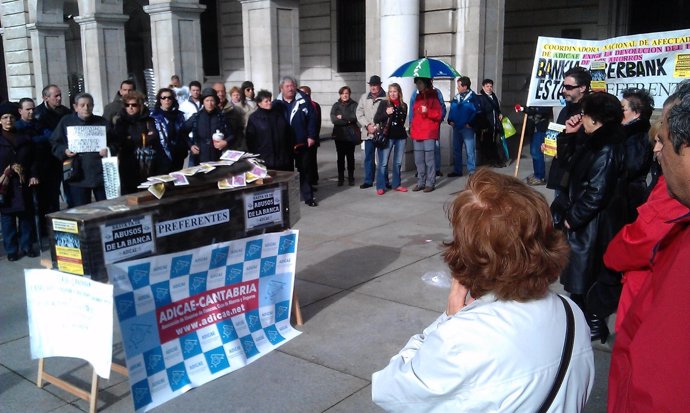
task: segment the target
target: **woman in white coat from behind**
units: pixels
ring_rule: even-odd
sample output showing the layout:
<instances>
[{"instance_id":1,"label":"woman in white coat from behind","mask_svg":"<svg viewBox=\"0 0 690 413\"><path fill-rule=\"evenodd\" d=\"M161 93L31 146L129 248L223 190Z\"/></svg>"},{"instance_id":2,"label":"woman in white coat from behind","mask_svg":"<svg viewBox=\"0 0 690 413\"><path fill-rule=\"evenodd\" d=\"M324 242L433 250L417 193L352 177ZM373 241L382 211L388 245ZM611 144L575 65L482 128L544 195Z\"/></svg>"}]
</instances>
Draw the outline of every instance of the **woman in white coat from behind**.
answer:
<instances>
[{"instance_id":1,"label":"woman in white coat from behind","mask_svg":"<svg viewBox=\"0 0 690 413\"><path fill-rule=\"evenodd\" d=\"M568 246L561 232L553 228L549 207L543 196L517 179L480 168L468 181L467 186L450 205L448 212L454 239L446 244L443 256L453 276L446 312L421 333L414 336L383 370L372 376L372 397L374 402L390 412L580 412L585 405L594 381L594 366L589 329L581 310L568 299L563 299L549 290L549 285L556 281L568 258ZM572 351L568 362L564 364L568 321L566 304L571 311ZM562 383L556 379L562 369Z\"/></svg>"}]
</instances>

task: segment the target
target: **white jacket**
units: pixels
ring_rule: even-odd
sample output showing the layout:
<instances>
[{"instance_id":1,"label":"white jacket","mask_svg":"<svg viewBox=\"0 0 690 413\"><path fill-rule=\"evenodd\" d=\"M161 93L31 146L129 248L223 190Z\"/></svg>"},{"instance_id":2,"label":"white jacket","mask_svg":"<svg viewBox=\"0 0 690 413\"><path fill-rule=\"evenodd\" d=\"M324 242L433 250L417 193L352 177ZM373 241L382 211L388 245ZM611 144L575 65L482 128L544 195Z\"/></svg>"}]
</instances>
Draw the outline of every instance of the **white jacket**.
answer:
<instances>
[{"instance_id":1,"label":"white jacket","mask_svg":"<svg viewBox=\"0 0 690 413\"><path fill-rule=\"evenodd\" d=\"M566 326L566 316L561 300L553 293L548 293L545 298L524 303L513 301L498 301L491 293L481 297L451 317L443 314L420 334L413 336L399 354L393 357L387 367L372 375L372 401L390 412L536 412L545 399L554 382L562 355ZM575 317L575 337L572 358L563 382L549 412L580 412L585 405L593 384L595 370L589 330L582 312L573 302L569 301Z\"/></svg>"}]
</instances>

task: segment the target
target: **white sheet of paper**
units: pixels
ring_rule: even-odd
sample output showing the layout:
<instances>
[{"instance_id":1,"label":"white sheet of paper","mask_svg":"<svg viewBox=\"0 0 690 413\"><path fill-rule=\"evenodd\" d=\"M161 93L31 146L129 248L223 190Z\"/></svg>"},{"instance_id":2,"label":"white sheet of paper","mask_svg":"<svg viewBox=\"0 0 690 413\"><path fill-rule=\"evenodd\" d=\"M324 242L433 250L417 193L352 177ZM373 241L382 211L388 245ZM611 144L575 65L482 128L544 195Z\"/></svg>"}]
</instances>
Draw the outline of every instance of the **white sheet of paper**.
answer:
<instances>
[{"instance_id":1,"label":"white sheet of paper","mask_svg":"<svg viewBox=\"0 0 690 413\"><path fill-rule=\"evenodd\" d=\"M32 359L51 357L72 357L85 360L92 364L99 376L108 379L110 374L112 359L113 323L113 285L92 281L84 277L47 269L26 269L25 278L31 350Z\"/></svg>"}]
</instances>

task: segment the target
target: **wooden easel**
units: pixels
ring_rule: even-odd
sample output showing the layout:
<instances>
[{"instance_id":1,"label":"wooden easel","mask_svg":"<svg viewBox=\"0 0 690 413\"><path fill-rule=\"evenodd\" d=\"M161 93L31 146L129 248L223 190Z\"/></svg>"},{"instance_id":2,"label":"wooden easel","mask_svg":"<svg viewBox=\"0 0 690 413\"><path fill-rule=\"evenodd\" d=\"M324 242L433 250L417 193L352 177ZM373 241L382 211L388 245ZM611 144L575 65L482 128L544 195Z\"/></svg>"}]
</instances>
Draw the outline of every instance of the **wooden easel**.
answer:
<instances>
[{"instance_id":1,"label":"wooden easel","mask_svg":"<svg viewBox=\"0 0 690 413\"><path fill-rule=\"evenodd\" d=\"M37 387L42 388L44 383L45 382L50 383L63 390L88 402L89 404L89 413L96 413L97 409L98 376L94 368L93 369L90 392L74 385L49 373L45 372L45 359L40 357L38 366ZM112 362L111 370L126 377L129 375L126 367Z\"/></svg>"},{"instance_id":2,"label":"wooden easel","mask_svg":"<svg viewBox=\"0 0 690 413\"><path fill-rule=\"evenodd\" d=\"M303 325L303 320L300 306L298 297L296 293L293 288L293 312L295 319L295 321L296 325L301 326Z\"/></svg>"}]
</instances>

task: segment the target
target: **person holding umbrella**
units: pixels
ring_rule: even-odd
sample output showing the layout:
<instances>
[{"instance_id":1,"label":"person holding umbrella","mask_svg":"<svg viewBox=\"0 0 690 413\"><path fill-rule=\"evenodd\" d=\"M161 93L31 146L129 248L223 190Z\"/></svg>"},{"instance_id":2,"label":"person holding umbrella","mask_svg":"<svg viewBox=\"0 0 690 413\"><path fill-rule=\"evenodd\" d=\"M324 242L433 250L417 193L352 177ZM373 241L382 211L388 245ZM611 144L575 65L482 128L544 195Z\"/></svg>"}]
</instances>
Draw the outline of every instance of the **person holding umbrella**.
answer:
<instances>
[{"instance_id":1,"label":"person holding umbrella","mask_svg":"<svg viewBox=\"0 0 690 413\"><path fill-rule=\"evenodd\" d=\"M432 192L435 187L436 170L435 161L435 143L439 138L439 129L442 118L442 111L436 93L433 88L430 78L415 77L414 82L417 88L418 94L413 106L410 133L413 142L415 165L416 165L418 182L413 191Z\"/></svg>"}]
</instances>

